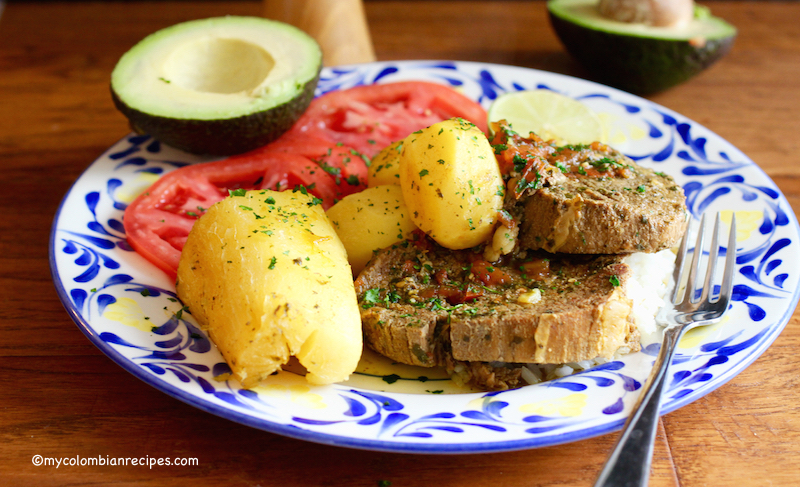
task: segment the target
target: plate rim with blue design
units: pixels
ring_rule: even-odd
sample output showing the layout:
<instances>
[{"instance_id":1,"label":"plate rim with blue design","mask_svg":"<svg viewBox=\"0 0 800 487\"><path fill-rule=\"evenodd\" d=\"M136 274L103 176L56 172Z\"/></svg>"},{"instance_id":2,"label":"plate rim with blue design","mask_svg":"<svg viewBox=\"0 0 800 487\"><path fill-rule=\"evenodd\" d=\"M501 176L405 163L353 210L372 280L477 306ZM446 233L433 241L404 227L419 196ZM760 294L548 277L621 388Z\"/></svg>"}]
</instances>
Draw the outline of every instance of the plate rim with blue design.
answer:
<instances>
[{"instance_id":1,"label":"plate rim with blue design","mask_svg":"<svg viewBox=\"0 0 800 487\"><path fill-rule=\"evenodd\" d=\"M199 409L257 429L312 442L360 449L415 453L474 453L516 450L563 444L612 432L621 428L656 355L657 345L646 346L642 351L562 379L502 392L455 394L416 394L394 391L388 383L384 391L345 384L311 386L289 372L262 387L245 391L234 380L219 380L228 369L218 352L181 305L167 276L132 251L125 240L121 221L126 202L161 173L204 159L166 147L149 137L131 134L119 141L87 168L66 194L56 214L50 236L50 267L56 290L70 317L95 346L128 372L161 391ZM576 98L603 116L609 130L609 142L641 164L664 169L683 185L692 214L722 210L736 211L741 233L733 304L726 322L699 334L675 358L662 411L663 415L702 397L729 381L755 360L772 344L790 319L800 296L800 229L787 200L767 175L742 152L703 126L653 102L596 83L534 69L486 63L436 60L379 62L323 69L316 94L363 84L411 80L431 81L448 84L487 107L501 93L526 89L549 89Z\"/></svg>"}]
</instances>

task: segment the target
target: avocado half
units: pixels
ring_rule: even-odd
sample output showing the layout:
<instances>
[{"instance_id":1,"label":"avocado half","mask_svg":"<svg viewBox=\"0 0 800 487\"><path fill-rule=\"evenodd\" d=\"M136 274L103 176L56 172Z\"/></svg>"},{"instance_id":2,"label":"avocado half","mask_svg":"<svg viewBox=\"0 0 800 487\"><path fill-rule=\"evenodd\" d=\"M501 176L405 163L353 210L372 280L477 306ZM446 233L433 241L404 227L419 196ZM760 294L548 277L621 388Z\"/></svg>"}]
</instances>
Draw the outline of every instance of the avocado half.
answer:
<instances>
[{"instance_id":1,"label":"avocado half","mask_svg":"<svg viewBox=\"0 0 800 487\"><path fill-rule=\"evenodd\" d=\"M306 109L313 98L322 65L321 49L315 40L297 28L284 23L256 17L227 16L185 22L158 31L142 40L121 57L111 76L111 93L115 105L129 120L133 131L148 134L173 147L195 154L228 155L245 152L267 144L289 129Z\"/></svg>"},{"instance_id":2,"label":"avocado half","mask_svg":"<svg viewBox=\"0 0 800 487\"><path fill-rule=\"evenodd\" d=\"M712 16L707 8L695 5L694 19L685 27L657 27L640 24L620 22L603 17L598 10L598 0L550 0L547 5L552 26L569 53L600 82L637 94L648 94L661 91L686 81L708 67L727 53L731 48L737 33L735 28L723 20Z\"/></svg>"}]
</instances>

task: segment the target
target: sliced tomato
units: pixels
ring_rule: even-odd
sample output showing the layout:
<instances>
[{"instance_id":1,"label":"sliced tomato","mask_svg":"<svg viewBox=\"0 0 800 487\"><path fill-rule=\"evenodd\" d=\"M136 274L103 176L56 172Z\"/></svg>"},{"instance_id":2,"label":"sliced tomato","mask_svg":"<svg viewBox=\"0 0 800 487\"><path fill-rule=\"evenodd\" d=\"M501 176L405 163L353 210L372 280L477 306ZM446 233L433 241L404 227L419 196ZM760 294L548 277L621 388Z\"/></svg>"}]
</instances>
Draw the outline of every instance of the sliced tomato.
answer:
<instances>
[{"instance_id":1,"label":"sliced tomato","mask_svg":"<svg viewBox=\"0 0 800 487\"><path fill-rule=\"evenodd\" d=\"M338 190L336 198L340 199L345 196L365 189L367 185L369 159L354 149L343 144L330 141L316 136L303 134L298 131L289 131L272 143L258 150L267 152L276 151L298 154L308 158L315 162L321 169L333 178Z\"/></svg>"},{"instance_id":2,"label":"sliced tomato","mask_svg":"<svg viewBox=\"0 0 800 487\"><path fill-rule=\"evenodd\" d=\"M182 167L163 176L128 206L124 216L124 225L128 241L138 253L171 276L175 277L182 248L194 223L210 206L228 196L230 190L243 189L265 189L286 190L300 187L322 200L323 207L327 208L331 206L340 192L333 178L308 157L292 153L279 151L255 151L214 162L203 163Z\"/></svg>"},{"instance_id":3,"label":"sliced tomato","mask_svg":"<svg viewBox=\"0 0 800 487\"><path fill-rule=\"evenodd\" d=\"M329 92L315 99L290 131L322 138L334 142L340 142L371 158L386 146L405 137L411 133L443 120L455 117L463 118L477 125L483 132L487 134L487 115L482 106L447 86L429 82L409 81L384 84L359 86L345 90Z\"/></svg>"},{"instance_id":4,"label":"sliced tomato","mask_svg":"<svg viewBox=\"0 0 800 487\"><path fill-rule=\"evenodd\" d=\"M513 277L503 270L496 267L492 264L484 259L478 254L471 254L471 273L480 281L485 285L489 286L493 286L509 284L513 282Z\"/></svg>"},{"instance_id":5,"label":"sliced tomato","mask_svg":"<svg viewBox=\"0 0 800 487\"><path fill-rule=\"evenodd\" d=\"M299 121L279 139L263 148L215 162L191 165L166 174L126 208L124 223L129 243L138 253L174 278L176 273L181 251L194 222L208 208L228 195L230 189L292 189L300 185L323 201L323 207L328 208L338 199L366 188L368 160L384 147L416 131L448 118L459 117L469 120L486 132L486 112L480 105L444 85L426 82L400 82L388 84L363 86L329 93L314 100Z\"/></svg>"}]
</instances>

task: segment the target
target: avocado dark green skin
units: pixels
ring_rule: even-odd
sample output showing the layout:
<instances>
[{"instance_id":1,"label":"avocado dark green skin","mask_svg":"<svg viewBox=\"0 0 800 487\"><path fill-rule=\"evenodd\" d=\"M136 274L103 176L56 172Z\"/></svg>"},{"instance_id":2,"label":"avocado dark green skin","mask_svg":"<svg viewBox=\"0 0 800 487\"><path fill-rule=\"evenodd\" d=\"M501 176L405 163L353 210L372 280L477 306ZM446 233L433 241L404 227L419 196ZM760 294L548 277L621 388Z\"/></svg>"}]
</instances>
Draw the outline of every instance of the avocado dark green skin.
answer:
<instances>
[{"instance_id":1,"label":"avocado dark green skin","mask_svg":"<svg viewBox=\"0 0 800 487\"><path fill-rule=\"evenodd\" d=\"M587 28L563 19L549 12L549 18L552 26L569 53L600 82L636 94L652 94L683 83L708 67L729 52L734 43L735 35L721 39L707 40L703 46L694 46L687 40L670 40L615 34Z\"/></svg>"},{"instance_id":2,"label":"avocado dark green skin","mask_svg":"<svg viewBox=\"0 0 800 487\"><path fill-rule=\"evenodd\" d=\"M139 111L127 105L120 100L112 88L111 93L114 104L128 119L133 131L140 134L149 134L161 142L189 153L204 155L225 156L243 153L263 146L277 139L293 125L305 111L313 99L319 76L319 71L316 76L305 84L294 98L283 104L264 111L229 119L207 120L180 119L157 116Z\"/></svg>"}]
</instances>

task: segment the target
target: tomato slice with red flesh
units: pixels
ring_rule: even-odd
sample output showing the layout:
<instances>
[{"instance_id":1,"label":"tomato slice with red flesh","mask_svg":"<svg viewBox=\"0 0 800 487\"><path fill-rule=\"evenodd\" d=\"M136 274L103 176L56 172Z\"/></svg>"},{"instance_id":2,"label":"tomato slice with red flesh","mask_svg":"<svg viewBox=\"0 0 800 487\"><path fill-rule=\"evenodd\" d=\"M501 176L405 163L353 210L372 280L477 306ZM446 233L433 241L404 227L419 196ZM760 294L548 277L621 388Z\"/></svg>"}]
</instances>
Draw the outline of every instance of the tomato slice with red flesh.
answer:
<instances>
[{"instance_id":1,"label":"tomato slice with red flesh","mask_svg":"<svg viewBox=\"0 0 800 487\"><path fill-rule=\"evenodd\" d=\"M410 81L378 85L368 85L328 93L315 99L298 122L279 139L268 145L250 152L218 161L187 166L166 174L127 207L124 222L129 244L142 256L174 278L176 274L181 251L194 222L208 208L228 195L230 189L293 189L300 186L321 200L324 208L329 208L336 200L366 188L368 160L389 144L425 127L449 118L460 117L475 123L486 134L486 112L480 105L447 86L435 83Z\"/></svg>"},{"instance_id":2,"label":"tomato slice with red flesh","mask_svg":"<svg viewBox=\"0 0 800 487\"><path fill-rule=\"evenodd\" d=\"M321 169L332 177L338 189L335 199L340 199L347 195L364 190L367 186L369 158L354 149L341 143L333 143L320 137L302 134L298 131L289 131L272 143L253 152L263 151L268 152L276 151L292 153L304 156L316 163Z\"/></svg>"},{"instance_id":3,"label":"tomato slice with red flesh","mask_svg":"<svg viewBox=\"0 0 800 487\"><path fill-rule=\"evenodd\" d=\"M128 242L141 255L174 278L176 274L182 248L194 223L210 206L228 196L229 191L239 189L264 189L287 190L301 188L320 199L324 208L332 206L339 191L332 177L309 158L289 152L275 151L256 151L213 162L195 164L177 169L164 175L129 205L125 211L124 224Z\"/></svg>"},{"instance_id":4,"label":"tomato slice with red flesh","mask_svg":"<svg viewBox=\"0 0 800 487\"><path fill-rule=\"evenodd\" d=\"M371 158L386 146L412 133L449 118L458 117L469 120L487 134L487 114L481 105L445 85L429 82L410 81L375 85L359 86L345 90L329 92L315 99L291 130L325 139L334 142L340 142Z\"/></svg>"}]
</instances>

